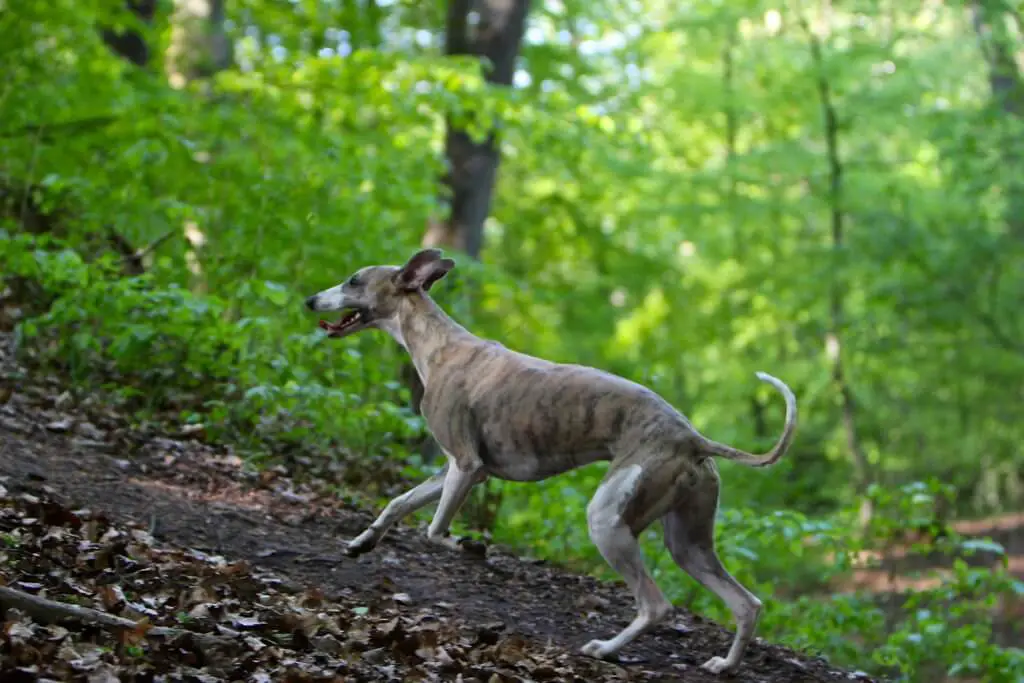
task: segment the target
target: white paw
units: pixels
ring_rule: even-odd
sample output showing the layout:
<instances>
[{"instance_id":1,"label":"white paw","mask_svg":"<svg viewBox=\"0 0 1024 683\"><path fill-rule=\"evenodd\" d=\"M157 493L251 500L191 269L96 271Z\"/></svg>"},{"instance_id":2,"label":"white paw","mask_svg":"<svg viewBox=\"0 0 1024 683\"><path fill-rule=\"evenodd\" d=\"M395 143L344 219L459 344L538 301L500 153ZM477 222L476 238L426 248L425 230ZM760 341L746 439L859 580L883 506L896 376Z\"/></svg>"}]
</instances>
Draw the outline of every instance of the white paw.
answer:
<instances>
[{"instance_id":1,"label":"white paw","mask_svg":"<svg viewBox=\"0 0 1024 683\"><path fill-rule=\"evenodd\" d=\"M650 619L650 623L652 626L661 623L674 613L674 607L671 603L667 601L658 605L652 610L652 614Z\"/></svg>"},{"instance_id":2,"label":"white paw","mask_svg":"<svg viewBox=\"0 0 1024 683\"><path fill-rule=\"evenodd\" d=\"M370 531L365 531L354 539L348 542L345 549L345 553L350 556L357 556L372 550L376 545L378 539Z\"/></svg>"},{"instance_id":3,"label":"white paw","mask_svg":"<svg viewBox=\"0 0 1024 683\"><path fill-rule=\"evenodd\" d=\"M581 648L581 652L585 655L599 659L603 659L614 654L614 649L610 646L609 641L605 641L594 639L587 643Z\"/></svg>"},{"instance_id":4,"label":"white paw","mask_svg":"<svg viewBox=\"0 0 1024 683\"><path fill-rule=\"evenodd\" d=\"M432 534L428 532L427 536L427 540L433 544L453 550L458 550L459 548L458 542L450 536L438 534Z\"/></svg>"},{"instance_id":5,"label":"white paw","mask_svg":"<svg viewBox=\"0 0 1024 683\"><path fill-rule=\"evenodd\" d=\"M719 674L727 672L734 668L725 658L719 657L716 656L704 663L701 668L713 674Z\"/></svg>"}]
</instances>

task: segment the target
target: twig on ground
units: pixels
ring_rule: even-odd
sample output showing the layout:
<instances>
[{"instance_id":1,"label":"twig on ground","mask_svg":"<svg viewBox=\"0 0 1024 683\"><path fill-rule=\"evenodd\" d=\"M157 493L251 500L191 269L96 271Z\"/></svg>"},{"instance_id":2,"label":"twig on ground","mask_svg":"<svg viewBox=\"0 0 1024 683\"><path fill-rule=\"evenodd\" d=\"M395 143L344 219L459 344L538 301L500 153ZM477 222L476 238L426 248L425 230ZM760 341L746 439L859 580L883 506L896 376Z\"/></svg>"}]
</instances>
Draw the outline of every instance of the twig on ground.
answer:
<instances>
[{"instance_id":1,"label":"twig on ground","mask_svg":"<svg viewBox=\"0 0 1024 683\"><path fill-rule=\"evenodd\" d=\"M140 628L140 624L136 621L83 606L60 602L33 595L5 586L0 586L0 605L21 610L42 623L52 623L65 619L71 619L79 622L99 625L114 629L125 629L133 631ZM240 633L225 628L223 635L206 634L183 629L158 626L152 626L145 631L146 635L159 636L173 638L186 635L192 638L202 647L227 645Z\"/></svg>"}]
</instances>

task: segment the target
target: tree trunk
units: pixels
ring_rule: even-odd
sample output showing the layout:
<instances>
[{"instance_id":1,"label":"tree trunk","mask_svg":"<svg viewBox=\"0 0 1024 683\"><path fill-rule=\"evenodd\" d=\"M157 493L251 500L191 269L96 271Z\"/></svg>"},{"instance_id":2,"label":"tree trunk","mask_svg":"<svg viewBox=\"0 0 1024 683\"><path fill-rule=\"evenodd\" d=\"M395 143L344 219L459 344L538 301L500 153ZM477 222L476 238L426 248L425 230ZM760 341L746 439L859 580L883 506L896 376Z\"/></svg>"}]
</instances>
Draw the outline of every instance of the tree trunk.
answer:
<instances>
[{"instance_id":1,"label":"tree trunk","mask_svg":"<svg viewBox=\"0 0 1024 683\"><path fill-rule=\"evenodd\" d=\"M441 182L449 189L447 200L450 208L446 219L429 221L422 243L424 247L446 248L462 252L474 259L478 259L483 244L483 226L489 212L499 161L496 132L492 131L483 142L476 143L463 131L456 128L449 121L446 136L446 152L449 167ZM485 57L491 62L484 75L489 83L506 86L511 85L515 69L515 61L524 32L530 0L450 0L447 16L445 54L450 55L471 55ZM418 411L424 388L411 365L407 363L402 374L412 393L414 410ZM480 15L476 25L470 26L471 13ZM436 455L436 443L427 449Z\"/></svg>"},{"instance_id":2,"label":"tree trunk","mask_svg":"<svg viewBox=\"0 0 1024 683\"><path fill-rule=\"evenodd\" d=\"M429 221L422 243L424 247L446 248L461 252L474 259L478 259L483 245L483 227L490 210L500 157L496 131L492 130L484 140L475 143L466 132L457 128L448 121L445 150L449 169L441 180L447 188L448 215L443 219ZM447 13L445 54L450 55L471 55L485 58L490 62L485 67L485 79L492 84L510 87L515 71L515 63L524 33L531 0L450 0ZM406 363L402 375L411 392L414 410L418 413L423 393L423 386L411 365ZM494 504L485 493L485 499L479 507L482 514L474 515L481 526L490 527ZM428 437L420 449L425 462L430 462L439 455L440 449L434 440ZM453 273L458 281L464 281L464 277Z\"/></svg>"},{"instance_id":3,"label":"tree trunk","mask_svg":"<svg viewBox=\"0 0 1024 683\"><path fill-rule=\"evenodd\" d=\"M141 67L147 65L149 58L149 50L144 38L137 31L129 30L118 32L106 27L101 29L101 34L104 41L112 51L136 65ZM126 8L139 19L147 24L151 23L155 14L156 0L126 0Z\"/></svg>"},{"instance_id":4,"label":"tree trunk","mask_svg":"<svg viewBox=\"0 0 1024 683\"><path fill-rule=\"evenodd\" d=\"M224 0L175 0L170 40L166 56L166 70L169 82L174 87L179 88L196 79L208 77L230 65L233 57L231 44L224 29L225 9Z\"/></svg>"},{"instance_id":5,"label":"tree trunk","mask_svg":"<svg viewBox=\"0 0 1024 683\"><path fill-rule=\"evenodd\" d=\"M477 144L463 131L455 128L449 121L446 138L446 153L450 167L443 180L450 190L450 211L446 220L432 223L424 236L424 246L446 246L463 252L475 259L479 257L483 239L483 224L489 212L499 161L495 130ZM448 7L445 51L447 55L470 55L488 58L490 64L485 73L486 80L493 84L511 86L515 68L515 62L524 32L530 0L451 0ZM470 26L470 15L479 13L479 19L475 26Z\"/></svg>"},{"instance_id":6,"label":"tree trunk","mask_svg":"<svg viewBox=\"0 0 1024 683\"><path fill-rule=\"evenodd\" d=\"M1004 113L1017 117L1024 115L1024 83L1013 52L1013 41L1006 23L1014 22L1020 30L1020 18L1004 0L975 0L970 4L974 27L981 43L981 48L989 67L989 82L993 98Z\"/></svg>"},{"instance_id":7,"label":"tree trunk","mask_svg":"<svg viewBox=\"0 0 1024 683\"><path fill-rule=\"evenodd\" d=\"M1003 0L972 0L971 10L974 27L979 39L988 67L988 76L994 109L1017 122L1024 118L1024 79L1017 64L1012 36L1007 23L1015 23L1018 32L1022 29L1020 16ZM1007 224L1012 234L1024 240L1024 183L1019 178L1018 132L1013 131L1000 147L1006 174L1008 204L1006 214Z\"/></svg>"},{"instance_id":8,"label":"tree trunk","mask_svg":"<svg viewBox=\"0 0 1024 683\"><path fill-rule=\"evenodd\" d=\"M845 322L845 310L844 287L840 273L831 279L829 294L829 327L825 340L826 357L830 365L833 384L839 396L843 430L856 475L857 492L862 496L859 516L862 527L866 527L872 515L872 505L866 494L869 485L873 480L873 472L860 440L857 427L857 404L843 361L842 332ZM838 256L844 248L845 236L845 214L843 208L843 168L839 150L839 121L826 71L820 41L809 25L804 25L809 37L811 55L816 73L816 82L824 130L829 182L828 199L830 210L830 244L833 254Z\"/></svg>"}]
</instances>

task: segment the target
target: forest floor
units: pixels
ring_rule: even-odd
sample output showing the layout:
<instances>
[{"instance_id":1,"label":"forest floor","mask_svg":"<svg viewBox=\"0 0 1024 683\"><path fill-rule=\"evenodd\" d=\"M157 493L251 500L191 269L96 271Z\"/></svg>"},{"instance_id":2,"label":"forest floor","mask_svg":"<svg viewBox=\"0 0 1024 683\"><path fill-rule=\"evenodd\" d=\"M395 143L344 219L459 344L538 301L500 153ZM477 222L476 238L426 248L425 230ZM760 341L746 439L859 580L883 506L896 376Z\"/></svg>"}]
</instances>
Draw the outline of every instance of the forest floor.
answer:
<instances>
[{"instance_id":1,"label":"forest floor","mask_svg":"<svg viewBox=\"0 0 1024 683\"><path fill-rule=\"evenodd\" d=\"M195 435L141 432L115 413L81 407L53 377L11 381L13 359L0 338L0 604L16 591L51 601L32 614L9 610L0 630L2 680L329 681L449 680L508 681L719 681L698 665L727 651L733 632L680 609L671 621L627 647L618 663L597 662L576 653L592 637L609 637L633 618L633 602L621 583L601 582L491 546L482 553L452 551L426 543L422 529L400 524L374 552L355 559L344 556L341 545L371 521L374 512L349 505L314 480L299 481L285 467L255 472L224 446L204 443ZM866 675L838 670L824 661L758 640L749 647L740 670L727 680L787 683L870 680ZM90 607L131 620L132 628L92 625L63 614L67 606Z\"/></svg>"}]
</instances>

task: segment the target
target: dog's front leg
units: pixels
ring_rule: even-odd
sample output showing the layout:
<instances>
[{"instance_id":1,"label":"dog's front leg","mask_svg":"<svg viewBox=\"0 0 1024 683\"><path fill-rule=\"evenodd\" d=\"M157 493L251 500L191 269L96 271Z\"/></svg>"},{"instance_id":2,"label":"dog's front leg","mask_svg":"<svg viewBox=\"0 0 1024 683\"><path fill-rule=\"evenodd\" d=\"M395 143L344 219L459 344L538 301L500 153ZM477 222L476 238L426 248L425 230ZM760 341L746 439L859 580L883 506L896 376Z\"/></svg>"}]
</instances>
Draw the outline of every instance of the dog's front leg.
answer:
<instances>
[{"instance_id":1,"label":"dog's front leg","mask_svg":"<svg viewBox=\"0 0 1024 683\"><path fill-rule=\"evenodd\" d=\"M447 462L442 470L410 490L390 501L381 513L369 527L358 536L347 544L345 552L352 557L372 550L386 533L391 526L409 514L438 500L442 495L442 489L446 481L446 473L451 468Z\"/></svg>"},{"instance_id":2,"label":"dog's front leg","mask_svg":"<svg viewBox=\"0 0 1024 683\"><path fill-rule=\"evenodd\" d=\"M449 456L449 461L444 479L443 488L435 514L428 528L427 536L430 541L453 548L458 545L448 538L448 533L451 522L466 499L473 486L485 479L487 475L480 465L474 464L463 469L455 459Z\"/></svg>"}]
</instances>

